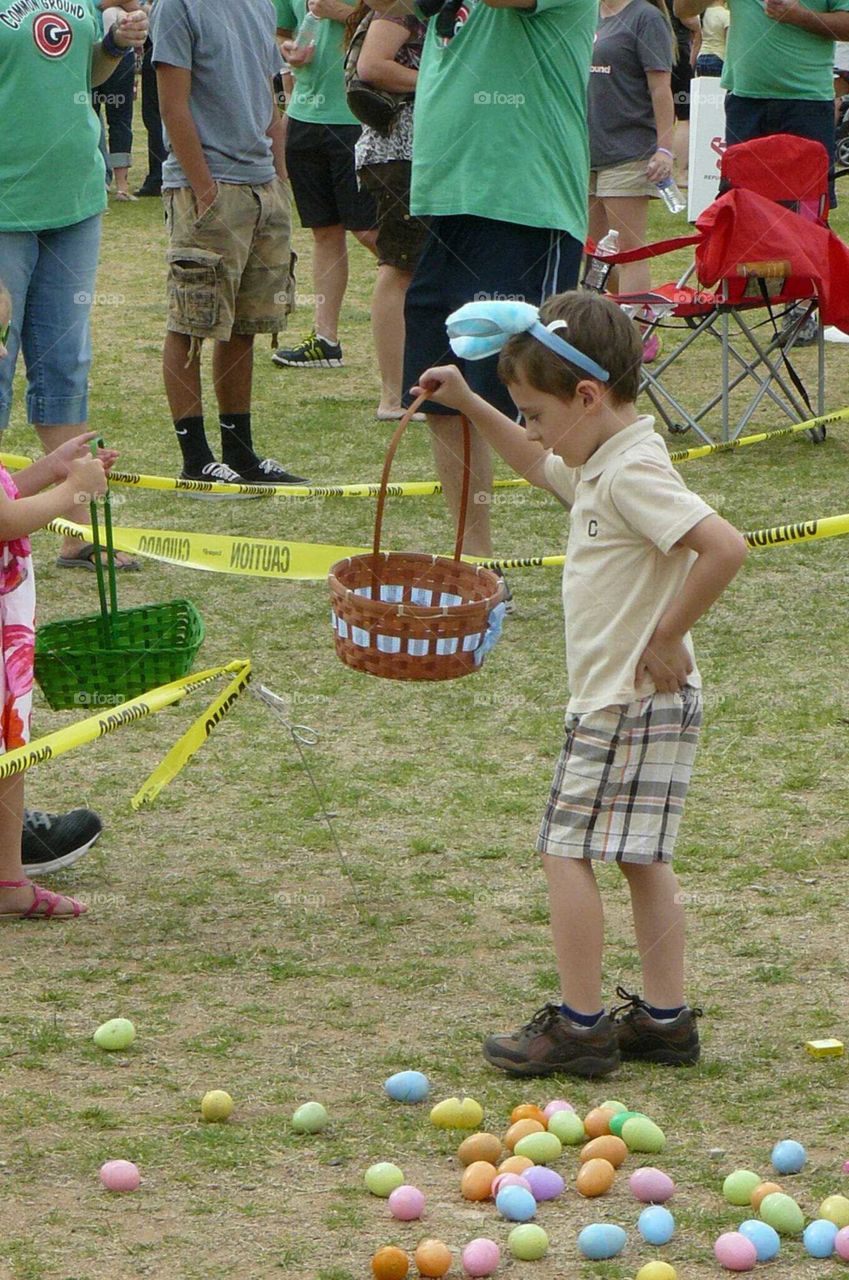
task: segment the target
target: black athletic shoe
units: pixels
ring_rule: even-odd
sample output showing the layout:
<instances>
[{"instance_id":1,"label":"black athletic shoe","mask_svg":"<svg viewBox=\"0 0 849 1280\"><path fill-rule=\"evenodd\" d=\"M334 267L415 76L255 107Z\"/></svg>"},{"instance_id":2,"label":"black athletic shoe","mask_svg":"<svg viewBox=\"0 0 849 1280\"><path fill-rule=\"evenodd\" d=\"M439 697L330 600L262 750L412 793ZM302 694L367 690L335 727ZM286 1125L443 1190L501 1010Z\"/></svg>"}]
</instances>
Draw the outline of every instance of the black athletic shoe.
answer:
<instances>
[{"instance_id":1,"label":"black athletic shoe","mask_svg":"<svg viewBox=\"0 0 849 1280\"><path fill-rule=\"evenodd\" d=\"M147 197L161 197L162 192L161 185L145 181L138 189L134 191L135 196L142 198Z\"/></svg>"},{"instance_id":2,"label":"black athletic shoe","mask_svg":"<svg viewBox=\"0 0 849 1280\"><path fill-rule=\"evenodd\" d=\"M270 458L266 458L258 461L255 465L249 468L243 468L239 473L242 482L255 485L305 485L309 483L306 479L287 472L277 460Z\"/></svg>"},{"instance_id":3,"label":"black athletic shoe","mask_svg":"<svg viewBox=\"0 0 849 1280\"><path fill-rule=\"evenodd\" d=\"M796 334L793 346L797 348L811 346L817 342L818 334L818 320L816 311L802 319L808 309L808 304L801 302L793 305L785 316L782 328L782 340L787 342Z\"/></svg>"},{"instance_id":4,"label":"black athletic shoe","mask_svg":"<svg viewBox=\"0 0 849 1280\"><path fill-rule=\"evenodd\" d=\"M22 860L25 873L46 873L70 866L85 854L99 837L102 829L101 818L94 812L85 808L77 808L65 814L56 814L35 810L24 810L22 842Z\"/></svg>"},{"instance_id":5,"label":"black athletic shoe","mask_svg":"<svg viewBox=\"0 0 849 1280\"><path fill-rule=\"evenodd\" d=\"M240 485L245 483L241 475L225 464L214 461L204 465L199 471L194 472L182 469L179 479L210 483ZM236 493L231 495L192 489L177 490L187 497L210 500L221 499L231 500L238 499L250 499L252 495Z\"/></svg>"},{"instance_id":6,"label":"black athletic shoe","mask_svg":"<svg viewBox=\"0 0 849 1280\"><path fill-rule=\"evenodd\" d=\"M685 1007L672 1021L658 1021L652 1017L645 1002L638 996L618 986L616 994L627 1003L612 1010L611 1015L614 1021L622 1060L635 1060L671 1066L692 1066L698 1062L701 1053L696 1019L702 1016L702 1009Z\"/></svg>"},{"instance_id":7,"label":"black athletic shoe","mask_svg":"<svg viewBox=\"0 0 849 1280\"><path fill-rule=\"evenodd\" d=\"M327 342L313 331L302 343L291 349L279 349L272 354L272 361L279 366L291 368L329 368L342 367L343 363L341 345Z\"/></svg>"},{"instance_id":8,"label":"black athletic shoe","mask_svg":"<svg viewBox=\"0 0 849 1280\"><path fill-rule=\"evenodd\" d=\"M558 1074L592 1077L608 1074L619 1065L620 1057L615 1028L608 1015L603 1015L594 1026L587 1028L576 1024L566 1017L558 1005L548 1003L515 1033L489 1036L483 1045L483 1055L489 1063L511 1075L522 1076L544 1076Z\"/></svg>"}]
</instances>

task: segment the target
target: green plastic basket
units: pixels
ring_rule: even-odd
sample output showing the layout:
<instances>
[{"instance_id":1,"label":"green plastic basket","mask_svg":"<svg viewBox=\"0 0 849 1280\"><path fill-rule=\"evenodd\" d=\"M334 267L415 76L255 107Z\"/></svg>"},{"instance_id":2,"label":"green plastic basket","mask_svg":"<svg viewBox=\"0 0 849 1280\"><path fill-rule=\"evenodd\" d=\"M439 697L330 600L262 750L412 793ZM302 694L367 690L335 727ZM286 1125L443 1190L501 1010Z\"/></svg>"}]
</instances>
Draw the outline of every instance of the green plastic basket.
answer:
<instances>
[{"instance_id":1,"label":"green plastic basket","mask_svg":"<svg viewBox=\"0 0 849 1280\"><path fill-rule=\"evenodd\" d=\"M35 677L50 707L56 710L84 707L107 708L188 674L205 636L203 620L191 601L182 600L118 610L110 502L107 492L104 508L109 596L108 604L95 503L91 504L91 526L101 610L97 615L50 623L38 629L35 642Z\"/></svg>"}]
</instances>

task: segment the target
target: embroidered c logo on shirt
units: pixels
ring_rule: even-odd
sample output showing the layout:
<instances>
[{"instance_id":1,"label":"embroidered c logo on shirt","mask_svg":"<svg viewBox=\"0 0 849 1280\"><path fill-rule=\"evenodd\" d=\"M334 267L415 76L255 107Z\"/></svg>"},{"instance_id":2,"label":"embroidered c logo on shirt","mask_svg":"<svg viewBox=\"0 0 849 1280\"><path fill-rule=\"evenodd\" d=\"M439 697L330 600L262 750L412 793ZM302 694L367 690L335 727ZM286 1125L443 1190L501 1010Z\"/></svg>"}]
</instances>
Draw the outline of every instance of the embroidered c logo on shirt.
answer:
<instances>
[{"instance_id":1,"label":"embroidered c logo on shirt","mask_svg":"<svg viewBox=\"0 0 849 1280\"><path fill-rule=\"evenodd\" d=\"M45 13L37 16L33 23L33 37L38 50L49 58L58 58L64 56L70 47L73 39L73 30L67 19L61 15L54 13Z\"/></svg>"}]
</instances>

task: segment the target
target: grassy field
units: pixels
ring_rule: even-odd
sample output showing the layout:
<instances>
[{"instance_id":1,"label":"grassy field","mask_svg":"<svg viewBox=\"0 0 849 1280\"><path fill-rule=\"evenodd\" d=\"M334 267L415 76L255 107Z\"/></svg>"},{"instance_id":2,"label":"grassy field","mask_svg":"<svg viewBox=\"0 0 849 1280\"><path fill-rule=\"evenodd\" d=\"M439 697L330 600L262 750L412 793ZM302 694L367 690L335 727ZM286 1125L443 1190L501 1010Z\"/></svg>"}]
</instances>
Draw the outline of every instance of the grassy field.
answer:
<instances>
[{"instance_id":1,"label":"grassy field","mask_svg":"<svg viewBox=\"0 0 849 1280\"><path fill-rule=\"evenodd\" d=\"M325 586L199 574L152 563L120 584L123 605L190 596L208 625L202 666L250 654L257 677L290 701L292 718L319 731L306 756L333 817L349 874L342 869L309 779L286 729L247 694L151 811L132 813L128 797L201 708L200 697L29 774L29 803L52 809L88 802L104 814L106 834L85 861L50 881L93 906L78 924L7 926L0 939L4 999L0 1003L0 1275L18 1280L261 1280L361 1280L378 1245L440 1236L456 1251L477 1234L505 1241L509 1224L460 1198L455 1136L432 1128L425 1108L402 1107L383 1096L383 1078L407 1065L431 1076L434 1100L462 1090L482 1101L488 1129L503 1132L514 1104L565 1095L581 1111L611 1096L652 1114L669 1135L659 1163L677 1179L675 1240L661 1252L686 1280L716 1275L712 1239L747 1216L722 1202L720 1179L738 1165L768 1174L771 1145L783 1136L807 1143L809 1167L786 1183L812 1217L823 1195L848 1189L847 1059L812 1061L803 1041L849 1031L846 944L848 543L841 539L757 552L695 637L706 687L706 729L676 862L690 903L690 998L704 1007L702 1066L684 1073L629 1066L602 1083L514 1083L485 1067L478 1045L488 1031L515 1026L556 993L542 877L531 850L560 738L566 692L558 571L536 569L511 575L518 610L480 676L440 686L381 683L349 672L334 659ZM95 310L92 421L121 451L125 469L175 475L178 459L158 370L164 311L163 227L158 202L110 206ZM373 420L377 386L368 333L372 262L356 247L343 327L346 368L314 375L277 371L257 345L255 433L265 451L320 483L377 479L389 432ZM743 529L847 511L848 428L834 427L820 448L801 437L687 465L686 481ZM372 502L331 500L204 503L166 494L121 491L120 524L361 544L370 537ZM605 1199L588 1203L574 1192L575 1153L560 1162L570 1190L539 1213L552 1244L544 1262L502 1264L503 1274L544 1280L590 1276L624 1280L657 1252L639 1243L625 1167ZM537 491L502 492L493 507L497 552L516 555L562 551L568 526L560 507ZM54 568L55 538L37 536L40 621L91 612L95 577ZM405 498L388 504L389 545L443 551L451 537L441 498ZM609 923L605 986L637 987L640 973L620 876L602 868ZM393 1159L429 1199L422 1223L400 1224L362 1186L366 1166ZM629 1229L629 1248L613 1263L580 1262L576 1231L595 1220L614 1220ZM113 1156L137 1161L144 1181L138 1194L120 1199L101 1190L97 1168ZM118 1014L133 1018L139 1035L129 1052L108 1056L91 1043L97 1024ZM772 1271L783 1278L838 1277L841 1265L811 1260L791 1241ZM425 430L410 431L396 467L401 479L433 475ZM314 1097L328 1105L332 1123L322 1136L297 1137L289 1124L295 1106ZM197 1104L209 1088L229 1089L237 1107L228 1125L204 1125ZM846 348L829 348L829 409L849 404ZM706 348L686 365L692 390L717 386L718 357ZM19 397L5 448L35 453ZM72 720L36 701L35 736ZM301 292L311 293L309 238L300 232ZM673 220L656 210L652 232L671 234ZM295 337L310 327L305 306L289 327ZM756 428L782 425L768 406Z\"/></svg>"}]
</instances>

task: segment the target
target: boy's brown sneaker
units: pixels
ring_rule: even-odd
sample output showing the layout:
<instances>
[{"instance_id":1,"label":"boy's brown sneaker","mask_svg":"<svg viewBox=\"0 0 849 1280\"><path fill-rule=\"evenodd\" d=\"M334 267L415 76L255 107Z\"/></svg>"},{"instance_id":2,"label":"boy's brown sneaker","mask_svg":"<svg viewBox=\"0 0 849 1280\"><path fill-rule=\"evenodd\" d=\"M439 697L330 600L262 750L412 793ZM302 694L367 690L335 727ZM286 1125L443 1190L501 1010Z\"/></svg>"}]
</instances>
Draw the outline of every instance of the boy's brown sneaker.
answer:
<instances>
[{"instance_id":1,"label":"boy's brown sneaker","mask_svg":"<svg viewBox=\"0 0 849 1280\"><path fill-rule=\"evenodd\" d=\"M692 1066L698 1062L700 1054L699 1036L696 1021L702 1014L702 1009L685 1007L672 1021L658 1021L650 1016L646 1003L639 997L618 986L616 994L627 1003L611 1010L622 1060L635 1060L671 1066Z\"/></svg>"},{"instance_id":2,"label":"boy's brown sneaker","mask_svg":"<svg viewBox=\"0 0 849 1280\"><path fill-rule=\"evenodd\" d=\"M564 1074L586 1077L603 1076L619 1066L620 1056L614 1024L605 1013L594 1026L588 1028L577 1025L564 1015L557 1004L546 1004L522 1027L512 1034L494 1035L487 1038L483 1047L483 1055L489 1063L511 1075L522 1076L538 1076Z\"/></svg>"}]
</instances>

